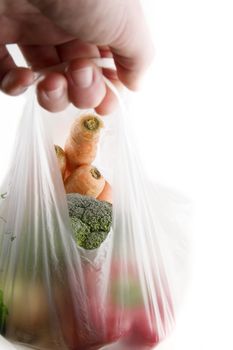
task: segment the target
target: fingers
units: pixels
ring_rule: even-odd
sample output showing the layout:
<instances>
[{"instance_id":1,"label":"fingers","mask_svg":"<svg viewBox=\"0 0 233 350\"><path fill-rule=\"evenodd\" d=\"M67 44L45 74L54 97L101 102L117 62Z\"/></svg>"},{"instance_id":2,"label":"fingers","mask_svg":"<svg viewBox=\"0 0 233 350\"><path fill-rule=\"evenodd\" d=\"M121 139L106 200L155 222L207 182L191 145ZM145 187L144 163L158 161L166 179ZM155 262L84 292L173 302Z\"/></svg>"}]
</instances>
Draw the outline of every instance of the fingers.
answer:
<instances>
[{"instance_id":1,"label":"fingers","mask_svg":"<svg viewBox=\"0 0 233 350\"><path fill-rule=\"evenodd\" d=\"M38 84L38 100L40 105L51 112L58 112L66 108L70 102L79 108L94 108L98 114L105 115L113 111L117 104L116 96L112 92L105 84L103 78L102 70L99 68L89 60L85 59L79 59L77 60L73 60L67 69L65 76L62 73L52 72L46 74L44 79ZM103 70L104 75L110 79L117 88L122 85L117 78L116 73L108 69ZM91 68L91 77L89 76L90 72L87 71ZM86 71L88 76L85 77Z\"/></svg>"},{"instance_id":2,"label":"fingers","mask_svg":"<svg viewBox=\"0 0 233 350\"><path fill-rule=\"evenodd\" d=\"M69 103L73 103L77 107L82 109L89 108L95 108L98 113L103 115L109 113L116 107L117 103L115 96L106 85L103 78L103 74L109 78L117 86L119 86L119 81L116 74L109 70L99 68L89 59L83 58L84 56L89 57L98 57L102 56L111 57L111 53L108 47L104 47L100 50L94 45L81 43L75 40L65 44L59 45L59 47L47 46L19 46L28 64L35 70L39 72L54 65L56 66L65 61L71 61L68 66L66 72L46 73L44 78L38 85L38 102L44 108L52 112L58 112L66 108ZM1 86L2 90L11 95L17 95L25 91L34 81L36 77L29 68L18 68L4 46L1 52L4 64L0 69L0 78L2 76Z\"/></svg>"},{"instance_id":3,"label":"fingers","mask_svg":"<svg viewBox=\"0 0 233 350\"><path fill-rule=\"evenodd\" d=\"M44 108L52 112L56 112L65 108L69 101L79 108L94 108L102 103L105 98L107 89L103 80L102 71L98 67L85 57L100 57L100 52L96 45L81 42L78 40L74 40L57 46L34 46L30 45L21 46L20 48L27 62L33 69L38 70L45 69L63 62L71 62L65 74L47 73L43 81L38 84L38 101ZM100 110L104 113L105 107Z\"/></svg>"},{"instance_id":4,"label":"fingers","mask_svg":"<svg viewBox=\"0 0 233 350\"><path fill-rule=\"evenodd\" d=\"M72 61L68 68L66 72L66 76L68 81L68 92L69 100L77 107L82 109L87 108L95 108L96 112L101 115L105 115L110 113L116 108L117 104L117 99L115 95L106 85L103 78L103 75L109 79L113 83L115 87L119 89L123 86L119 80L116 71L108 69L101 69L94 64L91 60L83 59L77 59Z\"/></svg>"},{"instance_id":5,"label":"fingers","mask_svg":"<svg viewBox=\"0 0 233 350\"><path fill-rule=\"evenodd\" d=\"M95 109L96 112L100 115L107 115L113 112L116 108L118 104L116 97L112 91L107 87L106 89L106 93L104 98L101 102ZM117 87L119 86L119 82L117 85L113 84Z\"/></svg>"},{"instance_id":6,"label":"fingers","mask_svg":"<svg viewBox=\"0 0 233 350\"><path fill-rule=\"evenodd\" d=\"M18 68L15 64L7 49L4 45L0 45L0 89L6 93L14 96L19 94L26 90L29 85L33 82L34 78L33 74L31 70L26 68Z\"/></svg>"},{"instance_id":7,"label":"fingers","mask_svg":"<svg viewBox=\"0 0 233 350\"><path fill-rule=\"evenodd\" d=\"M5 45L0 45L0 78L1 82L2 80L9 70L16 68L16 66Z\"/></svg>"},{"instance_id":8,"label":"fingers","mask_svg":"<svg viewBox=\"0 0 233 350\"><path fill-rule=\"evenodd\" d=\"M86 42L83 42L77 39L76 39L56 46L56 49L61 61L64 62L69 62L73 60L73 59L82 58L93 58L100 57L100 52L97 46Z\"/></svg>"},{"instance_id":9,"label":"fingers","mask_svg":"<svg viewBox=\"0 0 233 350\"><path fill-rule=\"evenodd\" d=\"M135 91L136 90L140 87L140 83L146 69L147 69L151 62L153 57L153 50L151 47L150 52L149 52L143 56L141 56L141 60L137 59L140 57L138 55L132 56L129 58L126 57L115 53L113 53L115 64L116 66L119 79L123 84L131 90Z\"/></svg>"},{"instance_id":10,"label":"fingers","mask_svg":"<svg viewBox=\"0 0 233 350\"><path fill-rule=\"evenodd\" d=\"M38 70L47 67L59 64L61 62L57 51L54 45L20 45L19 47L25 59L28 64L34 70Z\"/></svg>"},{"instance_id":11,"label":"fingers","mask_svg":"<svg viewBox=\"0 0 233 350\"><path fill-rule=\"evenodd\" d=\"M100 57L100 52L96 45L82 42L78 40L74 40L67 43L57 46L57 51L61 60L66 62L70 62L66 72L66 76L68 83L68 93L70 101L78 108L94 108L100 105L106 94L106 87L103 78L102 71L89 59L86 57L93 58Z\"/></svg>"},{"instance_id":12,"label":"fingers","mask_svg":"<svg viewBox=\"0 0 233 350\"><path fill-rule=\"evenodd\" d=\"M98 106L104 98L106 94L106 87L104 82L102 73L101 69L96 66L91 60L83 59L72 60L66 72L66 76L68 81L68 92L70 101L76 106L80 108L94 108Z\"/></svg>"},{"instance_id":13,"label":"fingers","mask_svg":"<svg viewBox=\"0 0 233 350\"><path fill-rule=\"evenodd\" d=\"M6 47L4 46L0 46L0 84L1 90L10 95L15 96L20 94L24 92L34 81L36 76L30 69L16 66ZM41 68L45 66L52 65L56 64L60 62L56 49L52 46L36 46L28 45L30 46L23 45L25 46L19 46L25 58L29 65L31 65L33 69L37 69ZM49 104L47 108L51 108ZM56 78L52 79L56 81ZM43 98L40 100L43 101Z\"/></svg>"},{"instance_id":14,"label":"fingers","mask_svg":"<svg viewBox=\"0 0 233 350\"><path fill-rule=\"evenodd\" d=\"M1 90L6 93L12 96L16 96L22 93L27 90L27 89L34 81L34 75L32 71L30 69L21 67L17 67L7 72L7 73L4 77L1 82Z\"/></svg>"},{"instance_id":15,"label":"fingers","mask_svg":"<svg viewBox=\"0 0 233 350\"><path fill-rule=\"evenodd\" d=\"M38 101L40 105L50 112L58 112L63 110L67 107L69 103L67 87L67 81L64 75L60 73L53 72L51 73L47 73L44 79L39 83L38 82L37 91Z\"/></svg>"},{"instance_id":16,"label":"fingers","mask_svg":"<svg viewBox=\"0 0 233 350\"><path fill-rule=\"evenodd\" d=\"M106 93L104 98L100 104L95 108L96 112L101 115L105 115L109 114L115 110L118 104L117 98L116 97L112 90L107 86L106 87ZM123 89L123 85L119 80L116 71L108 69L102 69L104 76L108 78L115 87L119 90Z\"/></svg>"}]
</instances>

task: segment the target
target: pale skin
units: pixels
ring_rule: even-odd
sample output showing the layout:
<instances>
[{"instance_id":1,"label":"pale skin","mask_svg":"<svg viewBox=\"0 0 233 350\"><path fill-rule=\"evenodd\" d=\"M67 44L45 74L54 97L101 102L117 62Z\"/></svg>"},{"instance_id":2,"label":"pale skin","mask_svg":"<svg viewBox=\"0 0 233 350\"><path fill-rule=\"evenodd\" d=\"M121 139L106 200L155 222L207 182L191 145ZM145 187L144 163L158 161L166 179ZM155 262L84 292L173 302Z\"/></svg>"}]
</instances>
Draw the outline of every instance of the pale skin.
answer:
<instances>
[{"instance_id":1,"label":"pale skin","mask_svg":"<svg viewBox=\"0 0 233 350\"><path fill-rule=\"evenodd\" d=\"M110 79L117 87L124 85L132 90L137 89L144 72L152 60L153 54L153 48L139 0L4 0L0 1L0 89L10 95L19 95L33 83L36 77L34 73L65 62L67 66L65 70L61 72L57 71L45 73L43 79L38 85L37 93L39 102L45 109L54 112L63 110L70 102L80 108L95 108L98 113L106 114L112 111L116 105L116 99L104 82L103 75ZM28 64L28 68L17 67L7 50L5 44L16 43L22 52ZM100 70L90 59L99 57L113 57L118 72L107 69Z\"/></svg>"}]
</instances>

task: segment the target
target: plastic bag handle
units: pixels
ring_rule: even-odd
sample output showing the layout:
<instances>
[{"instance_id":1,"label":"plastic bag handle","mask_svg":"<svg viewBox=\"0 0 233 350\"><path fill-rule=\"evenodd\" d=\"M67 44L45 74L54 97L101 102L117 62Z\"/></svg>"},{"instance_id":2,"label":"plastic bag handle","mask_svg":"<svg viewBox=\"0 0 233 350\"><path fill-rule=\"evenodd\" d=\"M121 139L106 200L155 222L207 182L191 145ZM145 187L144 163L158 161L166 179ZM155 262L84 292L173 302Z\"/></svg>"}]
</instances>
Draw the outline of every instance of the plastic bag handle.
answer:
<instances>
[{"instance_id":1,"label":"plastic bag handle","mask_svg":"<svg viewBox=\"0 0 233 350\"><path fill-rule=\"evenodd\" d=\"M49 72L65 72L69 64L68 62L64 62L56 65L53 65L37 71L38 77L37 75L36 80L41 78L42 76L43 78L43 74ZM111 69L116 70L116 67L113 59L111 58L91 58L90 60L98 66L98 67Z\"/></svg>"}]
</instances>

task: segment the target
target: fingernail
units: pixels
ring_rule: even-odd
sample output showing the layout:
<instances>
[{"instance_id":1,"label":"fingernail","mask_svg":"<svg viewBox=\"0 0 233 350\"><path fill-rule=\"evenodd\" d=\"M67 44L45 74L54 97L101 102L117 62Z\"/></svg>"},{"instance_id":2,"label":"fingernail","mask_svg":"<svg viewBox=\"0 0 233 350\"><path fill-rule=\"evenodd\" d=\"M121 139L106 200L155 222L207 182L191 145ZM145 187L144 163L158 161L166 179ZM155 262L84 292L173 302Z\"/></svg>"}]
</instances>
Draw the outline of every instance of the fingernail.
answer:
<instances>
[{"instance_id":1,"label":"fingernail","mask_svg":"<svg viewBox=\"0 0 233 350\"><path fill-rule=\"evenodd\" d=\"M71 72L71 76L74 83L77 86L84 89L90 87L93 81L93 68L91 67L84 67L86 68L81 68L77 70Z\"/></svg>"},{"instance_id":2,"label":"fingernail","mask_svg":"<svg viewBox=\"0 0 233 350\"><path fill-rule=\"evenodd\" d=\"M17 88L11 91L10 94L12 96L17 96L23 94L27 89L27 87L20 87L18 88Z\"/></svg>"},{"instance_id":3,"label":"fingernail","mask_svg":"<svg viewBox=\"0 0 233 350\"><path fill-rule=\"evenodd\" d=\"M59 88L53 90L49 90L43 91L44 96L48 99L56 100L62 97L63 93L63 87L59 87Z\"/></svg>"},{"instance_id":4,"label":"fingernail","mask_svg":"<svg viewBox=\"0 0 233 350\"><path fill-rule=\"evenodd\" d=\"M8 91L6 92L12 96L17 96L23 93L27 90L27 86L18 86L14 87L15 83L15 79L13 75L9 73L3 78L3 79L1 83L1 88L6 91Z\"/></svg>"},{"instance_id":5,"label":"fingernail","mask_svg":"<svg viewBox=\"0 0 233 350\"><path fill-rule=\"evenodd\" d=\"M2 89L8 89L15 81L15 79L13 75L9 73L5 75L1 83Z\"/></svg>"}]
</instances>

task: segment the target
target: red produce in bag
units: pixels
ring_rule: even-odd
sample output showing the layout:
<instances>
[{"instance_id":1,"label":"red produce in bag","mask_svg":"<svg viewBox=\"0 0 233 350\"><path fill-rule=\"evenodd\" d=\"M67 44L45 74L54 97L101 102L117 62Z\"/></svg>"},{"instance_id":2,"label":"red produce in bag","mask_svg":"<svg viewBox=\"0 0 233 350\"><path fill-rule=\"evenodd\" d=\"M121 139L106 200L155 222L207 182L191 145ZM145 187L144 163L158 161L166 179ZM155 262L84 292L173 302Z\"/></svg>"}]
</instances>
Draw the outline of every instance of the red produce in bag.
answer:
<instances>
[{"instance_id":1,"label":"red produce in bag","mask_svg":"<svg viewBox=\"0 0 233 350\"><path fill-rule=\"evenodd\" d=\"M127 114L121 98L111 84L107 82L112 90L116 93L120 103L120 109L108 117L95 117L101 125L101 131L93 144L78 126L77 139L70 140L72 126L83 118L83 112L72 107L54 117L38 106L35 96L35 90L31 89L19 127L11 167L1 187L0 212L0 332L7 340L42 350L71 350L100 349L106 345L117 344L119 349L142 349L155 347L173 328L178 298L181 294L186 252L186 238L182 234L183 224L176 212L182 213L187 204L184 200L152 184L146 179L130 138ZM62 176L55 150L55 144L63 148L65 152L56 147L62 157ZM72 142L76 144L74 159L69 154ZM88 118L88 128L93 129L93 119ZM92 151L87 158L83 157L86 148ZM85 115L95 113L88 110ZM77 152L82 155L76 160ZM88 145L83 145L82 137ZM84 176L85 169L90 172ZM90 192L88 186L94 186Z\"/></svg>"}]
</instances>

